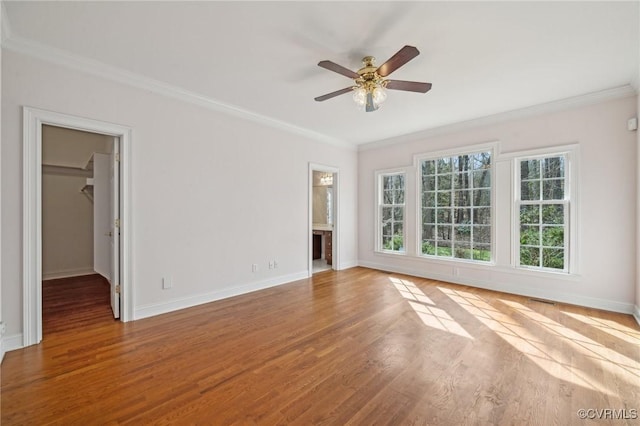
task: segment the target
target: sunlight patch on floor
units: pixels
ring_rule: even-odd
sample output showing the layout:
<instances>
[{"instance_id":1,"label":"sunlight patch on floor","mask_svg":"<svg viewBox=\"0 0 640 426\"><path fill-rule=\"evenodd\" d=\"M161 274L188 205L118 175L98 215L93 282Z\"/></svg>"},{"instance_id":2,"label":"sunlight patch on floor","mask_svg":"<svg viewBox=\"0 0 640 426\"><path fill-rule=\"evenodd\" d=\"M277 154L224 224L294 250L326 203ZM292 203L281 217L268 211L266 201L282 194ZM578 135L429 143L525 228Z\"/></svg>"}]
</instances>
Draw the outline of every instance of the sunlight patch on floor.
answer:
<instances>
[{"instance_id":1,"label":"sunlight patch on floor","mask_svg":"<svg viewBox=\"0 0 640 426\"><path fill-rule=\"evenodd\" d=\"M610 335L633 344L640 345L640 332L613 321L570 312L562 311L563 314L582 322Z\"/></svg>"},{"instance_id":2,"label":"sunlight patch on floor","mask_svg":"<svg viewBox=\"0 0 640 426\"><path fill-rule=\"evenodd\" d=\"M601 364L610 372L624 378L628 381L630 375L636 376L631 383L638 383L640 380L640 363L625 356L597 342L542 315L519 303L507 300L503 300L504 303L515 309L522 314L544 326L551 332L562 338L577 351Z\"/></svg>"},{"instance_id":3,"label":"sunlight patch on floor","mask_svg":"<svg viewBox=\"0 0 640 426\"><path fill-rule=\"evenodd\" d=\"M391 277L389 279L398 292L405 298L413 310L426 326L455 334L466 338L473 339L471 335L444 310L436 307L434 302L419 289L412 281Z\"/></svg>"},{"instance_id":4,"label":"sunlight patch on floor","mask_svg":"<svg viewBox=\"0 0 640 426\"><path fill-rule=\"evenodd\" d=\"M591 389L597 390L615 396L615 391L608 390L606 386L587 372L572 365L573 353L562 351L560 345L548 345L512 317L500 311L488 303L478 295L468 292L442 287L438 287L442 292L512 346L545 371L557 378ZM531 320L548 324L554 321L532 311ZM566 338L560 334L553 333L562 338ZM509 305L510 301L500 300Z\"/></svg>"}]
</instances>

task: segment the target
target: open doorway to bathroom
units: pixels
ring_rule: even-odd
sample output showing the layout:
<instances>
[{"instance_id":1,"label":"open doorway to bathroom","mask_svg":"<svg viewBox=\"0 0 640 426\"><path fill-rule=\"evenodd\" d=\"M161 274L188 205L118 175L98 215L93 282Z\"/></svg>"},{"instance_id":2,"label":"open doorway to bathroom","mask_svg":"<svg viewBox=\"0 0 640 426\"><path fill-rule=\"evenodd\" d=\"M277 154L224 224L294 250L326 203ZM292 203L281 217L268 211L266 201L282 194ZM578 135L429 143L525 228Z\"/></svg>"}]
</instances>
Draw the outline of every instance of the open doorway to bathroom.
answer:
<instances>
[{"instance_id":1,"label":"open doorway to bathroom","mask_svg":"<svg viewBox=\"0 0 640 426\"><path fill-rule=\"evenodd\" d=\"M310 239L311 243L310 256L311 274L328 270L337 269L336 247L337 233L337 205L336 200L338 175L337 170L329 167L316 166L311 169L310 181L311 219Z\"/></svg>"}]
</instances>

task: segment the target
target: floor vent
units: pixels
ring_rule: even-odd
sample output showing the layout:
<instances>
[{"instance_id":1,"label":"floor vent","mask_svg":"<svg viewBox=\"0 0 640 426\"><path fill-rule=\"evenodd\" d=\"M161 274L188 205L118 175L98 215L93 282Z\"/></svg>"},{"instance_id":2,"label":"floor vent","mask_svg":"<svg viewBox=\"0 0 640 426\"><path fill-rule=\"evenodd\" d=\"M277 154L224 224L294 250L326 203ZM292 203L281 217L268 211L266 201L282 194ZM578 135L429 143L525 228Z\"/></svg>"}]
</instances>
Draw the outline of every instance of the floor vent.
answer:
<instances>
[{"instance_id":1,"label":"floor vent","mask_svg":"<svg viewBox=\"0 0 640 426\"><path fill-rule=\"evenodd\" d=\"M529 298L529 301L537 302L546 304L555 306L556 304L555 302L547 300L535 298Z\"/></svg>"}]
</instances>

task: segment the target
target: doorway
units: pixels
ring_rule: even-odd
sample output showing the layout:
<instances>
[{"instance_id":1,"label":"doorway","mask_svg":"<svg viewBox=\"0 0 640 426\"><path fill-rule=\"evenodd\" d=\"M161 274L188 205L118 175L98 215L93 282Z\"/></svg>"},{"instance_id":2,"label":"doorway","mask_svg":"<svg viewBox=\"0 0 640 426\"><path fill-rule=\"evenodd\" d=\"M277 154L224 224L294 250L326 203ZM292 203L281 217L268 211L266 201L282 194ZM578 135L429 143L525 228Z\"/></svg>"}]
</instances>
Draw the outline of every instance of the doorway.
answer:
<instances>
[{"instance_id":1,"label":"doorway","mask_svg":"<svg viewBox=\"0 0 640 426\"><path fill-rule=\"evenodd\" d=\"M89 326L97 317L94 310L111 319L119 317L119 304L110 304L110 294L111 276L120 275L111 271L112 246L109 226L114 195L109 173L110 159L118 149L118 138L106 135L47 125L42 125L42 289L43 335L61 329L70 329L77 325Z\"/></svg>"},{"instance_id":2,"label":"doorway","mask_svg":"<svg viewBox=\"0 0 640 426\"><path fill-rule=\"evenodd\" d=\"M338 211L338 186L339 182L338 169L334 167L316 164L310 164L309 171L309 251L309 275L329 270L337 270L339 265L338 242L339 234Z\"/></svg>"},{"instance_id":3,"label":"doorway","mask_svg":"<svg viewBox=\"0 0 640 426\"><path fill-rule=\"evenodd\" d=\"M42 224L42 200L43 132L44 126L49 126L105 135L114 141L111 155L114 159L113 175L109 179L119 202L113 204L113 226L118 229L113 234L113 272L110 278L110 290L114 313L117 308L122 321L132 320L132 300L133 290L131 282L130 257L130 191L129 186L131 129L123 126L27 107L23 107L24 133L23 172L23 212L24 216L23 229L23 347L39 343L42 339L42 291L43 263Z\"/></svg>"}]
</instances>

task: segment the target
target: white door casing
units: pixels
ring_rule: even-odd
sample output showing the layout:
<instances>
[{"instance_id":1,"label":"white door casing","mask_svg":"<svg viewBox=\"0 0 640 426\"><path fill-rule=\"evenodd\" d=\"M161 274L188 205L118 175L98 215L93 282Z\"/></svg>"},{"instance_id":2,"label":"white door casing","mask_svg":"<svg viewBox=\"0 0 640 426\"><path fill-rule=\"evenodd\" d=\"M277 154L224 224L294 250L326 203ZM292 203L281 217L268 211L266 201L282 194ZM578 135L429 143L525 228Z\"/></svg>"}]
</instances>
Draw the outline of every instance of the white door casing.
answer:
<instances>
[{"instance_id":1,"label":"white door casing","mask_svg":"<svg viewBox=\"0 0 640 426\"><path fill-rule=\"evenodd\" d=\"M114 137L113 148L110 158L109 169L110 183L109 187L110 191L110 236L110 278L111 306L114 318L120 318L120 217L120 211L119 186L120 175L119 166L119 139Z\"/></svg>"},{"instance_id":2,"label":"white door casing","mask_svg":"<svg viewBox=\"0 0 640 426\"><path fill-rule=\"evenodd\" d=\"M120 293L122 309L121 318L125 322L133 320L134 294L131 265L131 204L130 157L132 137L132 129L125 126L24 106L23 111L23 262L23 347L39 343L42 339L42 217L42 155L42 125L49 125L114 136L120 139L120 175L119 190L121 203L119 208L120 218Z\"/></svg>"}]
</instances>

